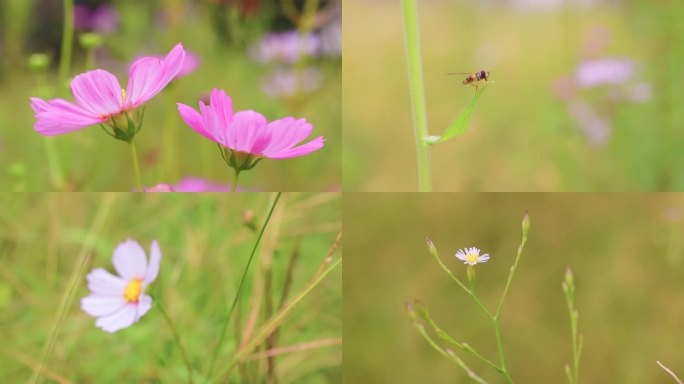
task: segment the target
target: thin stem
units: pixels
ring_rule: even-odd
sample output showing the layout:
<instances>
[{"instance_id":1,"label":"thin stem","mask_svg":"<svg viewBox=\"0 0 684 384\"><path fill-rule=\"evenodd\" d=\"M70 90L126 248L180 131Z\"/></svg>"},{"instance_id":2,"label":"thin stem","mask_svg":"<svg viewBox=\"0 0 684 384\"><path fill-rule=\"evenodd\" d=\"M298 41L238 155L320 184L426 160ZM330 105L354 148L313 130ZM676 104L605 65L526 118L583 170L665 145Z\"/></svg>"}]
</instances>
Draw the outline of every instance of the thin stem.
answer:
<instances>
[{"instance_id":1,"label":"thin stem","mask_svg":"<svg viewBox=\"0 0 684 384\"><path fill-rule=\"evenodd\" d=\"M60 191L64 189L64 179L61 168L61 163L56 148L55 144L54 139L46 137L44 139L46 155L48 160L48 168L49 166L51 184L52 184L54 188Z\"/></svg>"},{"instance_id":2,"label":"thin stem","mask_svg":"<svg viewBox=\"0 0 684 384\"><path fill-rule=\"evenodd\" d=\"M134 143L131 139L130 143L132 158L135 176L137 191L139 192L143 192L138 160L137 151Z\"/></svg>"},{"instance_id":3,"label":"thin stem","mask_svg":"<svg viewBox=\"0 0 684 384\"><path fill-rule=\"evenodd\" d=\"M659 361L656 361L659 366L664 370L679 384L683 384L682 380L679 379L675 373Z\"/></svg>"},{"instance_id":4,"label":"thin stem","mask_svg":"<svg viewBox=\"0 0 684 384\"><path fill-rule=\"evenodd\" d=\"M231 187L231 192L236 192L240 171L236 169L234 173L233 181Z\"/></svg>"},{"instance_id":5,"label":"thin stem","mask_svg":"<svg viewBox=\"0 0 684 384\"><path fill-rule=\"evenodd\" d=\"M71 66L72 52L74 36L74 0L63 0L63 5L64 19L60 58L59 69L59 78L60 82L59 86L62 87L69 76L69 71Z\"/></svg>"},{"instance_id":6,"label":"thin stem","mask_svg":"<svg viewBox=\"0 0 684 384\"><path fill-rule=\"evenodd\" d=\"M502 373L506 379L508 383L513 383L512 378L506 367L505 362L503 347L500 331L499 320L498 318L494 318L493 323L495 331L495 335L497 343L497 347L499 355L500 361L500 366L502 370Z\"/></svg>"},{"instance_id":7,"label":"thin stem","mask_svg":"<svg viewBox=\"0 0 684 384\"><path fill-rule=\"evenodd\" d=\"M515 261L513 265L510 270L507 282L495 315L496 318L499 318L502 308L510 286L517 268L525 245L527 241L527 232L523 231L521 243L518 249Z\"/></svg>"},{"instance_id":8,"label":"thin stem","mask_svg":"<svg viewBox=\"0 0 684 384\"><path fill-rule=\"evenodd\" d=\"M157 306L165 319L171 330L175 341L179 348L183 360L188 372L188 382L191 384L193 383L192 366L189 360L180 338L179 334L170 317L164 308L160 301Z\"/></svg>"},{"instance_id":9,"label":"thin stem","mask_svg":"<svg viewBox=\"0 0 684 384\"><path fill-rule=\"evenodd\" d=\"M206 376L211 377L218 353L225 337L225 334L233 312L237 304L248 271L256 251L266 228L274 211L282 192L278 192L272 203L268 214L262 226L256 241L253 247L249 258L244 270L233 301L227 316L224 322L219 338L218 342L212 354L208 371Z\"/></svg>"},{"instance_id":10,"label":"thin stem","mask_svg":"<svg viewBox=\"0 0 684 384\"><path fill-rule=\"evenodd\" d=\"M95 68L95 49L93 48L89 48L87 49L86 50L86 54L85 67L86 71L91 70Z\"/></svg>"},{"instance_id":11,"label":"thin stem","mask_svg":"<svg viewBox=\"0 0 684 384\"><path fill-rule=\"evenodd\" d=\"M420 40L418 23L417 0L401 0L401 7L404 25L404 32L409 82L409 87L411 98L413 120L417 150L417 158L419 189L420 192L430 192L432 188L431 183L431 172L429 146L424 140L428 135L427 116L425 102L423 77L420 48Z\"/></svg>"}]
</instances>

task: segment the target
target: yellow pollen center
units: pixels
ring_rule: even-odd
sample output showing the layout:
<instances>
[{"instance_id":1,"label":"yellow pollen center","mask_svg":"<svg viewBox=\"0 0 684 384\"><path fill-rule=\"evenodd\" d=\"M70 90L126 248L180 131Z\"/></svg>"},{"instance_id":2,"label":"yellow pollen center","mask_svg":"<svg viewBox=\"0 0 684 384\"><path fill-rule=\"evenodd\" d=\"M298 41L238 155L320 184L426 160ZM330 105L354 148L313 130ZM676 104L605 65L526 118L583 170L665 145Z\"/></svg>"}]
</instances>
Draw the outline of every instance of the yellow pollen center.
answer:
<instances>
[{"instance_id":1,"label":"yellow pollen center","mask_svg":"<svg viewBox=\"0 0 684 384\"><path fill-rule=\"evenodd\" d=\"M142 292L142 281L138 279L134 279L129 283L124 292L124 297L127 303L137 303L140 295Z\"/></svg>"},{"instance_id":2,"label":"yellow pollen center","mask_svg":"<svg viewBox=\"0 0 684 384\"><path fill-rule=\"evenodd\" d=\"M470 263L476 263L478 260L478 255L473 253L468 253L466 256L466 261Z\"/></svg>"},{"instance_id":3,"label":"yellow pollen center","mask_svg":"<svg viewBox=\"0 0 684 384\"><path fill-rule=\"evenodd\" d=\"M126 101L126 90L124 89L122 89L122 102L125 103Z\"/></svg>"}]
</instances>

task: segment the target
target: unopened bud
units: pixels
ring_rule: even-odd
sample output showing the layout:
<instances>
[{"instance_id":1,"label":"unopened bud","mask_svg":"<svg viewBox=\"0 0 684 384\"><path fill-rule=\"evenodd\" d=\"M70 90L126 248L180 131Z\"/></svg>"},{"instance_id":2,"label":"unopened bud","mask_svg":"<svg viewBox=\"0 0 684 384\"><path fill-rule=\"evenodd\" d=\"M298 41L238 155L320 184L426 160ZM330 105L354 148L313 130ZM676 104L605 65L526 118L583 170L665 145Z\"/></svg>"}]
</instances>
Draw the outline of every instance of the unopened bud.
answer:
<instances>
[{"instance_id":1,"label":"unopened bud","mask_svg":"<svg viewBox=\"0 0 684 384\"><path fill-rule=\"evenodd\" d=\"M104 42L104 38L100 35L96 33L88 32L90 33L84 33L79 36L79 42L82 47L87 50L94 49L100 47Z\"/></svg>"},{"instance_id":2,"label":"unopened bud","mask_svg":"<svg viewBox=\"0 0 684 384\"><path fill-rule=\"evenodd\" d=\"M428 249L430 253L436 253L436 248L433 242L429 237L430 236L426 236L426 241Z\"/></svg>"},{"instance_id":3,"label":"unopened bud","mask_svg":"<svg viewBox=\"0 0 684 384\"><path fill-rule=\"evenodd\" d=\"M29 69L37 72L41 72L46 70L50 63L50 58L48 55L41 53L35 53L30 55L27 62Z\"/></svg>"},{"instance_id":4,"label":"unopened bud","mask_svg":"<svg viewBox=\"0 0 684 384\"><path fill-rule=\"evenodd\" d=\"M528 211L525 211L525 213L522 222L522 229L523 235L527 235L530 225L530 220Z\"/></svg>"}]
</instances>

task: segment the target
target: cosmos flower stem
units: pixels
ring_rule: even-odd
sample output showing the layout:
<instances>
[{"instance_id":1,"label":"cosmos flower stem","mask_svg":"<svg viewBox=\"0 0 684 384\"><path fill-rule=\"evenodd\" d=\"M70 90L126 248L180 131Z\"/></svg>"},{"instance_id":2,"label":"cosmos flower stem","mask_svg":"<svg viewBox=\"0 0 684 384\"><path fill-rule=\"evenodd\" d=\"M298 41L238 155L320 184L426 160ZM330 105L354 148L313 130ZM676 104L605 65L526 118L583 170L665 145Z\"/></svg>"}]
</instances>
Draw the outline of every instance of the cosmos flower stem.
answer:
<instances>
[{"instance_id":1,"label":"cosmos flower stem","mask_svg":"<svg viewBox=\"0 0 684 384\"><path fill-rule=\"evenodd\" d=\"M233 181L231 187L231 192L236 192L237 188L238 181L240 172L238 169L235 169Z\"/></svg>"},{"instance_id":2,"label":"cosmos flower stem","mask_svg":"<svg viewBox=\"0 0 684 384\"><path fill-rule=\"evenodd\" d=\"M411 98L413 121L417 151L418 181L420 192L428 192L432 191L431 178L430 153L429 145L423 139L429 136L428 132L427 115L425 101L422 66L420 48L420 37L418 23L417 0L401 0L401 9L403 17L404 37L406 53L410 94Z\"/></svg>"},{"instance_id":3,"label":"cosmos flower stem","mask_svg":"<svg viewBox=\"0 0 684 384\"><path fill-rule=\"evenodd\" d=\"M139 193L143 191L140 173L139 167L139 163L137 153L137 151L133 140L131 140L130 143L131 152L132 156L132 160L134 171L136 183L136 189Z\"/></svg>"},{"instance_id":4,"label":"cosmos flower stem","mask_svg":"<svg viewBox=\"0 0 684 384\"><path fill-rule=\"evenodd\" d=\"M272 202L267 216L260 230L259 234L253 247L249 258L244 270L233 301L228 313L224 321L220 335L217 343L212 354L206 377L211 377L220 348L224 340L226 331L230 322L233 313L241 294L242 288L250 266L255 254L264 232L277 205L282 193L278 192Z\"/></svg>"},{"instance_id":5,"label":"cosmos flower stem","mask_svg":"<svg viewBox=\"0 0 684 384\"><path fill-rule=\"evenodd\" d=\"M71 65L73 47L74 33L74 0L63 0L63 4L64 20L62 36L59 69L59 86L62 87L69 77L69 73Z\"/></svg>"},{"instance_id":6,"label":"cosmos flower stem","mask_svg":"<svg viewBox=\"0 0 684 384\"><path fill-rule=\"evenodd\" d=\"M179 349L183 361L186 366L188 373L188 383L192 384L194 383L192 371L192 366L186 352L182 342L181 341L180 336L170 317L166 311L161 303L161 300L156 300L157 306L159 310L163 316L172 332L174 339Z\"/></svg>"}]
</instances>

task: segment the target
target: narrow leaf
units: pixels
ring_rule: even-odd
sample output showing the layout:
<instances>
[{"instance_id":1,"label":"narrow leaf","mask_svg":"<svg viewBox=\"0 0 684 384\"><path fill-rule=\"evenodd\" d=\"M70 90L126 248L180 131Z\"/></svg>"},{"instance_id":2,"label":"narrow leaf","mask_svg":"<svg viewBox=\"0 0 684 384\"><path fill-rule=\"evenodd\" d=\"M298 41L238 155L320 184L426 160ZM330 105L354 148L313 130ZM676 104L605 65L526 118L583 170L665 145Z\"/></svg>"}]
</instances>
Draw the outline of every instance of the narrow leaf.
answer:
<instances>
[{"instance_id":1,"label":"narrow leaf","mask_svg":"<svg viewBox=\"0 0 684 384\"><path fill-rule=\"evenodd\" d=\"M424 141L428 144L432 145L437 143L446 141L465 132L471 119L473 112L482 93L487 88L488 84L486 84L477 90L468 104L451 125L447 128L442 136L429 136L424 138Z\"/></svg>"}]
</instances>

